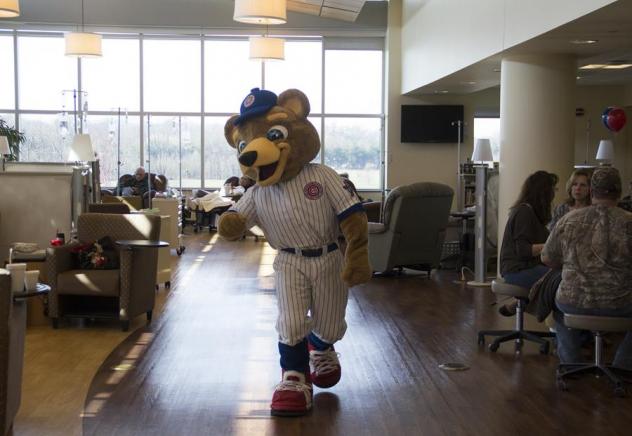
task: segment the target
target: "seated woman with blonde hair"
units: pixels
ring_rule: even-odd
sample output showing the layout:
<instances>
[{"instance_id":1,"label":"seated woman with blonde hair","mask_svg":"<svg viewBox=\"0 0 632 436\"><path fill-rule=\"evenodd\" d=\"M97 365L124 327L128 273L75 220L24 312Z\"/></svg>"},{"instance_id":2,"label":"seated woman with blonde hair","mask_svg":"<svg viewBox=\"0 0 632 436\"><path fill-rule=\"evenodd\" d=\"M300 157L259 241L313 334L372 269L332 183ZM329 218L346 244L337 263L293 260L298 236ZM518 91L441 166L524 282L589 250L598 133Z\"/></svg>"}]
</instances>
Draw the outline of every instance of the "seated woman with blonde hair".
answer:
<instances>
[{"instance_id":1,"label":"seated woman with blonde hair","mask_svg":"<svg viewBox=\"0 0 632 436\"><path fill-rule=\"evenodd\" d=\"M549 230L552 230L557 222L566 214L570 211L592 205L591 204L591 196L590 185L591 171L584 169L576 169L571 175L566 183L566 190L568 197L565 201L556 207L552 215L552 218L550 222L547 226Z\"/></svg>"}]
</instances>

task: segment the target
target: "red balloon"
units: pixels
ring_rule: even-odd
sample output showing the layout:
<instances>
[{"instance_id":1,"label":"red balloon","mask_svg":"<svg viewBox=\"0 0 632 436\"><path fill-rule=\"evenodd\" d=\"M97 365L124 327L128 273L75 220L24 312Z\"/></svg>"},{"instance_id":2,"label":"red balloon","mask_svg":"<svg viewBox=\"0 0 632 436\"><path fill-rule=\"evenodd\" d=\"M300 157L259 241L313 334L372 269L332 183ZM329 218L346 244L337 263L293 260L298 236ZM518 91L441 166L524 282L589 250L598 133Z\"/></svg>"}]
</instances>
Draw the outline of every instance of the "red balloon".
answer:
<instances>
[{"instance_id":1,"label":"red balloon","mask_svg":"<svg viewBox=\"0 0 632 436\"><path fill-rule=\"evenodd\" d=\"M606 124L609 130L616 132L620 131L624 126L626 122L626 117L625 112L622 108L614 107L608 112L607 117Z\"/></svg>"}]
</instances>

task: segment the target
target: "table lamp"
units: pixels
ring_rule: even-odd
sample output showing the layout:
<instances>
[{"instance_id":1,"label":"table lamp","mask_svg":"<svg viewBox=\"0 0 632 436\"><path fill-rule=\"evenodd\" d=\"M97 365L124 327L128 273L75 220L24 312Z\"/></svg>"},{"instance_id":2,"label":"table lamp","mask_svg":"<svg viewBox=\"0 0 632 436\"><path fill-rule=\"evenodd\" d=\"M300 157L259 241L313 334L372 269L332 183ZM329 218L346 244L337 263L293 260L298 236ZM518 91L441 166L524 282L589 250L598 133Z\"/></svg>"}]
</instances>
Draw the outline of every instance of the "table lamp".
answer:
<instances>
[{"instance_id":1,"label":"table lamp","mask_svg":"<svg viewBox=\"0 0 632 436\"><path fill-rule=\"evenodd\" d=\"M76 134L73 139L68 156L68 161L77 162L89 162L95 160L95 156L92 145L91 138L89 134Z\"/></svg>"},{"instance_id":2,"label":"table lamp","mask_svg":"<svg viewBox=\"0 0 632 436\"><path fill-rule=\"evenodd\" d=\"M614 146L612 140L602 139L599 143L598 150L596 156L596 160L600 160L602 165L607 166L611 165L613 160L615 156L614 151Z\"/></svg>"},{"instance_id":3,"label":"table lamp","mask_svg":"<svg viewBox=\"0 0 632 436\"><path fill-rule=\"evenodd\" d=\"M0 154L2 158L2 169L4 172L5 168L6 156L11 155L11 151L9 145L8 138L5 136L0 136Z\"/></svg>"}]
</instances>

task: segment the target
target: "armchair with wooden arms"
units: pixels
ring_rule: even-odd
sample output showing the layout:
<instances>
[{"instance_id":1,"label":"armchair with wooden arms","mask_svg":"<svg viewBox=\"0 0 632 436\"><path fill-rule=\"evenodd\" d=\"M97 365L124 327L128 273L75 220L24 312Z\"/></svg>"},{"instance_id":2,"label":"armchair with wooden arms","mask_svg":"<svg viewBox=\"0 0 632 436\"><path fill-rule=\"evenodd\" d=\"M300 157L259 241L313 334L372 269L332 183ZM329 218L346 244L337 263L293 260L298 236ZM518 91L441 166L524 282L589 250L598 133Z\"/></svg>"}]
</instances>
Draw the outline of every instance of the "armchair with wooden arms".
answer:
<instances>
[{"instance_id":1,"label":"armchair with wooden arms","mask_svg":"<svg viewBox=\"0 0 632 436\"><path fill-rule=\"evenodd\" d=\"M449 186L439 183L421 182L408 185L400 186L392 190L386 199L381 223L369 223L369 259L374 271L386 272L396 268L406 267L423 270L429 272L438 265L440 258L454 192Z\"/></svg>"},{"instance_id":2,"label":"armchair with wooden arms","mask_svg":"<svg viewBox=\"0 0 632 436\"><path fill-rule=\"evenodd\" d=\"M49 297L49 314L54 329L58 327L59 318L72 315L82 317L98 317L104 314L116 317L120 320L123 331L128 331L130 320L144 312L150 322L155 301L155 291L158 250L150 248L124 249L116 248L119 254L120 264L119 269L80 269L73 261L74 243L63 246L48 248L47 253L47 267L49 284L52 288ZM107 236L113 241L122 240L158 240L160 232L160 217L151 215L132 215L87 213L79 216L77 227L79 241L84 243L97 241Z\"/></svg>"}]
</instances>

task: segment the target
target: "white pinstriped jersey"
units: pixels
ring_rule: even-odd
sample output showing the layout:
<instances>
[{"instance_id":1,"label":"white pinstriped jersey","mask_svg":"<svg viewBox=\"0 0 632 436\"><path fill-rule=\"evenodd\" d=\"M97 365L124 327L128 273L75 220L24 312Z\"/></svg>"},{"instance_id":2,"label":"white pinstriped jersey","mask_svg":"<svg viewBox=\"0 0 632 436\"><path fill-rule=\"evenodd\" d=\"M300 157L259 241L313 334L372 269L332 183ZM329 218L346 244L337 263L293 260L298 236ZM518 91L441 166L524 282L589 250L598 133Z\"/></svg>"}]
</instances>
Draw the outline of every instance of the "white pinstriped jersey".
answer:
<instances>
[{"instance_id":1,"label":"white pinstriped jersey","mask_svg":"<svg viewBox=\"0 0 632 436\"><path fill-rule=\"evenodd\" d=\"M248 229L256 224L262 228L270 245L275 248L311 248L320 247L336 241L339 233L338 218L355 209L362 210L359 198L333 169L319 164L307 164L297 176L290 180L265 187L256 185L248 190L245 195L230 209L246 216Z\"/></svg>"}]
</instances>

